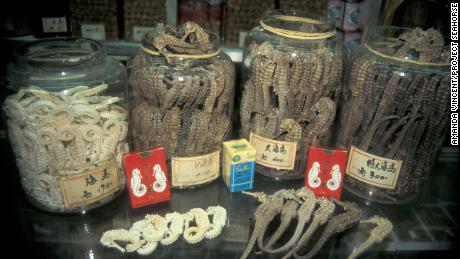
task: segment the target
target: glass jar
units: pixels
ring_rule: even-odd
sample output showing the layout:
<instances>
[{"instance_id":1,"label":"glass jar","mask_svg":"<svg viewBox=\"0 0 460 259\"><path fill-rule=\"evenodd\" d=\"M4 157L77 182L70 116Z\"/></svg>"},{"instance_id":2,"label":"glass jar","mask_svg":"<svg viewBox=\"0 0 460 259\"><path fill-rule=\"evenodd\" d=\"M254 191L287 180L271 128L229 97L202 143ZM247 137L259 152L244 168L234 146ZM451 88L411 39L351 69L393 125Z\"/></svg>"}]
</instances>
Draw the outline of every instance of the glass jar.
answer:
<instances>
[{"instance_id":1,"label":"glass jar","mask_svg":"<svg viewBox=\"0 0 460 259\"><path fill-rule=\"evenodd\" d=\"M232 123L233 101L235 69L231 59L219 49L219 40L216 34L206 32L195 23L189 22L177 31L160 23L153 32L145 35L141 43L141 47L133 60L129 80L131 92L130 97L131 110L130 119L133 147L138 151L160 146L165 148L170 175L171 188L192 188L210 182L218 178L220 174L219 165L220 153L222 142L230 137Z\"/></svg>"},{"instance_id":2,"label":"glass jar","mask_svg":"<svg viewBox=\"0 0 460 259\"><path fill-rule=\"evenodd\" d=\"M317 145L327 145L330 133L330 127L335 117L338 98L341 90L342 58L342 47L335 36L334 20L305 13L292 11L271 11L264 14L258 26L249 32L245 42L243 80L245 84L240 108L241 136L250 140L257 152L256 163L256 173L275 180L299 180L304 178L308 146Z\"/></svg>"},{"instance_id":3,"label":"glass jar","mask_svg":"<svg viewBox=\"0 0 460 259\"><path fill-rule=\"evenodd\" d=\"M373 28L364 44L356 53L347 72L348 77L342 100L343 105L337 130L337 145L350 148L348 164L345 177L344 188L350 192L371 201L391 204L406 203L415 200L423 190L430 177L429 170L441 145L441 139L448 119L450 82L449 73L449 52L444 46L443 35L434 29L426 30L383 26Z\"/></svg>"},{"instance_id":4,"label":"glass jar","mask_svg":"<svg viewBox=\"0 0 460 259\"><path fill-rule=\"evenodd\" d=\"M44 210L54 212L80 212L105 204L118 196L125 187L124 171L122 165L122 153L129 151L127 140L128 109L126 100L127 90L126 70L122 64L106 56L104 47L97 41L79 38L58 38L60 39L42 40L23 44L14 51L13 59L8 68L8 88L15 93L6 98L3 107L10 142L14 152L22 186L29 200L38 207Z\"/></svg>"}]
</instances>

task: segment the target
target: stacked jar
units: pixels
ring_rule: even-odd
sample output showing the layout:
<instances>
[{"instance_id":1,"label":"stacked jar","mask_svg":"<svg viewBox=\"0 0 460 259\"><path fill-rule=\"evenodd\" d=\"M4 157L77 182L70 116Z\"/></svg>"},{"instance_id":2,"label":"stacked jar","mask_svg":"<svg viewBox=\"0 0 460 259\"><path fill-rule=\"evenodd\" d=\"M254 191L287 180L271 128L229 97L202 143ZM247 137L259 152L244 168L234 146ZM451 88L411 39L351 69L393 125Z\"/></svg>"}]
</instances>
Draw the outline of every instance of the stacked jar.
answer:
<instances>
[{"instance_id":1,"label":"stacked jar","mask_svg":"<svg viewBox=\"0 0 460 259\"><path fill-rule=\"evenodd\" d=\"M441 145L441 138L445 130L448 118L450 82L449 71L449 51L444 45L443 37L440 32L433 29L426 30L392 27L375 27L369 34L365 44L356 53L347 72L349 76L343 96L343 105L337 132L337 144L350 149L344 184L345 189L367 200L390 204L405 203L415 200L424 189L430 178L430 168Z\"/></svg>"},{"instance_id":2,"label":"stacked jar","mask_svg":"<svg viewBox=\"0 0 460 259\"><path fill-rule=\"evenodd\" d=\"M131 87L130 100L131 108L130 125L132 132L133 147L137 150L143 150L155 147L164 147L167 154L167 162L170 167L170 182L172 188L186 188L195 187L212 181L218 178L220 173L219 165L222 142L230 136L232 124L233 100L235 70L232 61L227 55L220 51L218 38L216 34L207 32L195 23L188 22L177 31L171 27L159 24L153 32L145 35L140 49L132 62L129 82Z\"/></svg>"},{"instance_id":3,"label":"stacked jar","mask_svg":"<svg viewBox=\"0 0 460 259\"><path fill-rule=\"evenodd\" d=\"M90 39L74 38L43 40L24 44L15 50L12 63L8 67L9 89L16 92L6 98L3 107L10 142L14 152L23 188L29 200L39 208L53 212L80 212L105 204L121 193L125 186L124 173L122 166L122 154L128 151L127 135L128 111L126 100L126 71L122 64L106 56L105 50L101 44Z\"/></svg>"},{"instance_id":4,"label":"stacked jar","mask_svg":"<svg viewBox=\"0 0 460 259\"><path fill-rule=\"evenodd\" d=\"M245 82L243 95L240 108L241 136L248 139L257 151L256 164L256 172L264 176L277 180L300 180L305 176L306 154L309 146L328 144L330 129L335 117L337 104L341 91L342 57L341 46L335 35L334 21L326 18L295 11L274 11L264 14L259 26L249 31L245 45L243 78Z\"/></svg>"}]
</instances>

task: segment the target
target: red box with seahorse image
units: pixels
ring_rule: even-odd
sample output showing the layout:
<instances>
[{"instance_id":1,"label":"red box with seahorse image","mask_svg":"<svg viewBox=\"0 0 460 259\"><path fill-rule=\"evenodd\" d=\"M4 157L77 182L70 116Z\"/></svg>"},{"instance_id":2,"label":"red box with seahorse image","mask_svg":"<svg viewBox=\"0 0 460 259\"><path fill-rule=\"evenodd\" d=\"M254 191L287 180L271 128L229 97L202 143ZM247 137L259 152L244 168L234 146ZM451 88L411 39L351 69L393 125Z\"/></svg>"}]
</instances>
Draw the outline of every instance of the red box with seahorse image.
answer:
<instances>
[{"instance_id":1,"label":"red box with seahorse image","mask_svg":"<svg viewBox=\"0 0 460 259\"><path fill-rule=\"evenodd\" d=\"M308 150L307 162L305 180L305 186L311 189L315 193L316 197L334 198L340 200L342 189L345 168L347 160L347 153L348 155L347 149L319 147L311 146Z\"/></svg>"},{"instance_id":2,"label":"red box with seahorse image","mask_svg":"<svg viewBox=\"0 0 460 259\"><path fill-rule=\"evenodd\" d=\"M171 199L164 149L162 148L155 148L151 150L128 153L123 156L127 183L132 208L136 208L167 201Z\"/></svg>"}]
</instances>

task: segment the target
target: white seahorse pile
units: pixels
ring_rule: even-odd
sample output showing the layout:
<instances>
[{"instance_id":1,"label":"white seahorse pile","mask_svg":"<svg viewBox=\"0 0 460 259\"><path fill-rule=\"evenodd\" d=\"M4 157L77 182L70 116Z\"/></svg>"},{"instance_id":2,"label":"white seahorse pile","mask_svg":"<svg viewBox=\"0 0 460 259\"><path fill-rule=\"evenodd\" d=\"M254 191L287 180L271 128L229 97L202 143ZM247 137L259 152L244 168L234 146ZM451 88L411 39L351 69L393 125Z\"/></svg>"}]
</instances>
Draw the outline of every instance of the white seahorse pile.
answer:
<instances>
[{"instance_id":1,"label":"white seahorse pile","mask_svg":"<svg viewBox=\"0 0 460 259\"><path fill-rule=\"evenodd\" d=\"M122 107L114 103L121 101L119 97L104 96L100 94L107 89L107 85L103 84L95 87L79 86L59 92L51 92L32 86L21 90L17 93L6 98L3 107L6 118L9 138L21 176L22 185L28 196L46 208L54 210L63 210L65 206L59 182L60 176L77 174L86 169L91 169L110 159L116 154L119 182L120 186L124 186L124 177L122 169L121 152L117 152L118 149L125 149L127 144L126 140L128 119L128 112Z\"/></svg>"},{"instance_id":2,"label":"white seahorse pile","mask_svg":"<svg viewBox=\"0 0 460 259\"><path fill-rule=\"evenodd\" d=\"M155 251L159 243L166 246L175 242L182 234L184 239L187 243L194 244L200 242L205 238L212 239L218 236L222 231L227 222L227 213L224 207L218 206L210 206L205 210L198 208L194 208L184 214L175 212L166 214L164 218L159 215L146 215L144 219L135 222L129 230L123 229L115 229L104 232L100 240L104 246L115 248L122 252L136 252L141 255L148 255ZM125 247L121 246L114 241L119 241L127 243ZM194 226L191 225L194 221Z\"/></svg>"}]
</instances>

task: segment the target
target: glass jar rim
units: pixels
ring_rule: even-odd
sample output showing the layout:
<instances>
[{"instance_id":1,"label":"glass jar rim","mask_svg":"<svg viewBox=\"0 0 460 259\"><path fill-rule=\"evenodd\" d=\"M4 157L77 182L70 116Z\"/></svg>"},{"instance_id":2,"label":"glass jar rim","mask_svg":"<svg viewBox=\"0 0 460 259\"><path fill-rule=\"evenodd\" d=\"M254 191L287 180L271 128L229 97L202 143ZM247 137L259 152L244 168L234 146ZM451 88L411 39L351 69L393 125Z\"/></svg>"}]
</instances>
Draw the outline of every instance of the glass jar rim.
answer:
<instances>
[{"instance_id":1,"label":"glass jar rim","mask_svg":"<svg viewBox=\"0 0 460 259\"><path fill-rule=\"evenodd\" d=\"M415 28L392 26L375 26L370 28L367 36L363 44L366 49L375 55L385 59L391 60L397 62L405 63L409 63L414 65L429 66L436 66L440 67L449 66L449 62L440 59L436 61L430 62L423 61L419 61L407 56L403 57L399 57L394 54L384 53L381 50L382 48L389 47L394 44L398 41L398 36L403 33L412 31Z\"/></svg>"},{"instance_id":2,"label":"glass jar rim","mask_svg":"<svg viewBox=\"0 0 460 259\"><path fill-rule=\"evenodd\" d=\"M269 10L265 12L260 20L260 24L262 28L273 33L289 38L309 40L326 39L335 35L335 21L326 16L316 14L306 11L300 11L292 9L288 10ZM312 27L316 31L309 31L306 29L311 29Z\"/></svg>"},{"instance_id":3,"label":"glass jar rim","mask_svg":"<svg viewBox=\"0 0 460 259\"><path fill-rule=\"evenodd\" d=\"M89 38L69 37L64 37L62 38L58 38L38 40L24 43L15 48L13 52L13 63L20 63L25 62L32 65L43 66L76 66L105 56L105 47L98 41Z\"/></svg>"}]
</instances>

